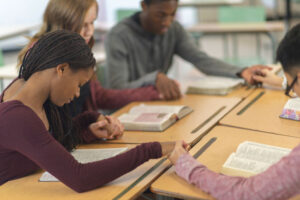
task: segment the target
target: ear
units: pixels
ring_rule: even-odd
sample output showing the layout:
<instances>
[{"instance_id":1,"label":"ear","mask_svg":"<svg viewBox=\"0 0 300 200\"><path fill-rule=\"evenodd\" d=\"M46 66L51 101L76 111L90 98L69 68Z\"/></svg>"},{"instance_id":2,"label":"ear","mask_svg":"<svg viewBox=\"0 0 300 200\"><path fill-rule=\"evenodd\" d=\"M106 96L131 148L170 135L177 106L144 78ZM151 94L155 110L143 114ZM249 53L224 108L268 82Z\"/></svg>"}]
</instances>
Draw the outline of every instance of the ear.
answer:
<instances>
[{"instance_id":1,"label":"ear","mask_svg":"<svg viewBox=\"0 0 300 200\"><path fill-rule=\"evenodd\" d=\"M65 71L69 69L69 64L67 63L63 63L56 66L56 72L58 75L59 76L64 76L62 75L66 72Z\"/></svg>"},{"instance_id":2,"label":"ear","mask_svg":"<svg viewBox=\"0 0 300 200\"><path fill-rule=\"evenodd\" d=\"M147 10L147 6L145 2L142 0L141 3L141 5L142 11L146 11Z\"/></svg>"},{"instance_id":3,"label":"ear","mask_svg":"<svg viewBox=\"0 0 300 200\"><path fill-rule=\"evenodd\" d=\"M300 82L300 72L297 72L297 83L295 84L299 84Z\"/></svg>"}]
</instances>

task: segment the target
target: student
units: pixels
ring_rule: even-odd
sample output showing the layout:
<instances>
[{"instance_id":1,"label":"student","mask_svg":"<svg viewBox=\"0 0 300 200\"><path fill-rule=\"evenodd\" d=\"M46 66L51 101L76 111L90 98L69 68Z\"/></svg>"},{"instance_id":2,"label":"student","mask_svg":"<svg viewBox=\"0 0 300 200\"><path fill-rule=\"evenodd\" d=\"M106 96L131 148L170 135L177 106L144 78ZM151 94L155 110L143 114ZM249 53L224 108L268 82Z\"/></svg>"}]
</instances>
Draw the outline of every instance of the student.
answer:
<instances>
[{"instance_id":1,"label":"student","mask_svg":"<svg viewBox=\"0 0 300 200\"><path fill-rule=\"evenodd\" d=\"M217 199L226 200L263 200L270 199L274 200L281 199L288 199L300 193L300 145L294 148L289 155L283 158L264 172L249 178L237 177L232 177L215 173L211 171L188 154L181 146L179 142L170 156L171 163L175 164L175 170L177 174L192 184L194 184ZM288 84L285 94L288 96L292 89L299 97L300 93L300 59L299 55L300 47L300 23L290 30L281 42L277 51L277 60L282 64Z\"/></svg>"},{"instance_id":2,"label":"student","mask_svg":"<svg viewBox=\"0 0 300 200\"><path fill-rule=\"evenodd\" d=\"M45 11L43 19L43 24L40 30L31 40L28 44L21 52L19 56L19 62L21 62L27 50L44 34L51 31L64 29L77 32L83 37L88 45L92 48L94 44L94 22L98 15L98 5L96 0L50 0ZM133 101L147 101L160 99L159 94L153 86L149 86L137 89L118 90L106 89L102 88L98 80L91 80L81 88L81 95L79 99L75 99L72 107L73 109L73 117L78 114L87 110L110 109L117 109Z\"/></svg>"},{"instance_id":3,"label":"student","mask_svg":"<svg viewBox=\"0 0 300 200\"><path fill-rule=\"evenodd\" d=\"M208 74L212 74L221 76L242 77L249 83L253 84L252 75L260 71L264 67L260 66L255 66L244 69L228 64L208 56L197 48L194 41L192 41L189 35L179 23L174 19L178 5L178 0L142 0L141 4L142 12L139 12L117 24L109 33L106 42L107 63L110 79L110 85L114 88L136 88L150 85L154 85L163 96L167 99L176 99L180 97L180 91L177 83L166 76L166 74L171 66L173 58L175 54L190 62L200 70Z\"/></svg>"},{"instance_id":4,"label":"student","mask_svg":"<svg viewBox=\"0 0 300 200\"><path fill-rule=\"evenodd\" d=\"M44 34L25 55L18 78L8 87L1 98L6 99L0 105L0 185L10 180L17 179L33 173L41 168L49 172L69 187L78 192L84 192L101 186L134 169L141 164L152 158L158 158L169 153L173 149L175 142L161 143L155 142L142 144L118 156L100 161L83 164L77 162L67 150L72 150L81 141L93 141L98 137L89 131L75 131L79 130L88 130L89 124L96 121L99 115L96 111L86 112L77 116L73 121L68 115L66 107L61 107L80 95L80 86L88 82L94 73L95 60L90 48L79 34L63 30L59 30L50 33Z\"/></svg>"}]
</instances>

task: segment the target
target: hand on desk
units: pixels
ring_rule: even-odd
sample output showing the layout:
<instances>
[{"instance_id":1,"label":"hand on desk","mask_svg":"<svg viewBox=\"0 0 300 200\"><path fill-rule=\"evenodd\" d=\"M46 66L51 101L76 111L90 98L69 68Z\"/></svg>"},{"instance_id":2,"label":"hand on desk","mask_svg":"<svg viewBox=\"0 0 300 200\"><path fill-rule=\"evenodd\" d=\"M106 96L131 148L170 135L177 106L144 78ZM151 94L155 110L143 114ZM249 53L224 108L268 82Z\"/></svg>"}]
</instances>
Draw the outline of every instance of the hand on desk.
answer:
<instances>
[{"instance_id":1,"label":"hand on desk","mask_svg":"<svg viewBox=\"0 0 300 200\"><path fill-rule=\"evenodd\" d=\"M156 83L156 87L158 91L161 95L163 99L168 100L172 100L179 99L181 96L181 94L178 83L177 82L173 80L168 78L165 74L161 73L158 73L157 76Z\"/></svg>"},{"instance_id":2,"label":"hand on desk","mask_svg":"<svg viewBox=\"0 0 300 200\"><path fill-rule=\"evenodd\" d=\"M278 76L269 70L267 69L263 69L265 70L262 70L260 75L254 75L253 78L256 82L260 82L268 85L278 87L282 87L283 78Z\"/></svg>"},{"instance_id":3,"label":"hand on desk","mask_svg":"<svg viewBox=\"0 0 300 200\"><path fill-rule=\"evenodd\" d=\"M190 146L186 143L183 141L178 141L178 143L177 141L174 149L171 154L170 153L169 159L172 163L173 164L175 165L179 157L184 154L189 153L187 152L190 148Z\"/></svg>"},{"instance_id":4,"label":"hand on desk","mask_svg":"<svg viewBox=\"0 0 300 200\"><path fill-rule=\"evenodd\" d=\"M120 122L119 120L115 118L110 116L106 116L100 115L97 121L97 122L90 124L89 129L90 127L91 132L98 138L111 139L119 138L122 137L124 131L124 127Z\"/></svg>"},{"instance_id":5,"label":"hand on desk","mask_svg":"<svg viewBox=\"0 0 300 200\"><path fill-rule=\"evenodd\" d=\"M261 71L265 70L269 70L269 72L272 68L267 66L261 65L255 65L250 67L249 67L245 69L241 72L241 77L246 80L246 82L252 85L254 85L260 83L260 82L255 80L254 77L256 75L261 75L264 73Z\"/></svg>"}]
</instances>

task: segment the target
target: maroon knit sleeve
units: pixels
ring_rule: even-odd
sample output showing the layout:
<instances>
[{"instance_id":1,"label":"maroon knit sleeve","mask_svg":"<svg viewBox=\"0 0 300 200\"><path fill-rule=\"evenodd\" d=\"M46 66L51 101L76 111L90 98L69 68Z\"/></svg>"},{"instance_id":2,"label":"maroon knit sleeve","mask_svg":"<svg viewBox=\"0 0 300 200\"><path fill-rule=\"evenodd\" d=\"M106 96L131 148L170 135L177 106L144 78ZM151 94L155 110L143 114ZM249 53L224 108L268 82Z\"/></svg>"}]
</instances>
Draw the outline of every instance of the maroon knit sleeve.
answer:
<instances>
[{"instance_id":1,"label":"maroon knit sleeve","mask_svg":"<svg viewBox=\"0 0 300 200\"><path fill-rule=\"evenodd\" d=\"M87 111L80 114L73 118L73 122L75 127L79 129L80 136L83 142L86 143L91 143L99 139L90 131L89 126L92 123L96 122L100 114L101 113L99 113L95 111Z\"/></svg>"},{"instance_id":2,"label":"maroon knit sleeve","mask_svg":"<svg viewBox=\"0 0 300 200\"><path fill-rule=\"evenodd\" d=\"M6 149L6 152L11 151L16 152L10 156L15 156L18 154L23 155L24 159L27 159L35 163L43 169L49 172L70 188L78 192L83 192L97 188L113 180L134 169L138 166L152 158L158 158L162 155L160 143L155 142L142 144L124 153L114 157L100 161L83 164L77 162L70 153L66 151L64 147L56 141L46 129L39 117L29 108L20 103L1 113L1 105L0 108L0 147ZM15 168L11 173L18 173L18 170L24 171L24 167L17 159L13 159ZM28 174L32 173L32 169L28 169ZM15 178L14 174L11 174L11 179ZM18 122L18 126L14 126L16 122Z\"/></svg>"},{"instance_id":3,"label":"maroon knit sleeve","mask_svg":"<svg viewBox=\"0 0 300 200\"><path fill-rule=\"evenodd\" d=\"M88 99L89 103L87 103L88 107L89 107L95 110L100 109L117 109L122 107L133 101L146 101L159 100L159 94L155 87L151 86L144 87L132 89L124 89L120 90L114 89L109 89L103 88L97 80L94 80L90 81L90 83L91 97Z\"/></svg>"}]
</instances>

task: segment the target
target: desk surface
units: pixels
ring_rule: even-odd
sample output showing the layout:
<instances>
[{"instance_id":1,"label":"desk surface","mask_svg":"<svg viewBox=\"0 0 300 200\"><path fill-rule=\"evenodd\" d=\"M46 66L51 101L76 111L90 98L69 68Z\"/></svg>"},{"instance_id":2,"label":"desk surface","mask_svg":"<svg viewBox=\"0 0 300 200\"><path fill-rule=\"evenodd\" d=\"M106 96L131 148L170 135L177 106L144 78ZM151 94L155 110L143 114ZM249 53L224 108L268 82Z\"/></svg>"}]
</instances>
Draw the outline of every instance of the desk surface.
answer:
<instances>
[{"instance_id":1,"label":"desk surface","mask_svg":"<svg viewBox=\"0 0 300 200\"><path fill-rule=\"evenodd\" d=\"M144 103L150 105L187 105L191 107L194 111L182 119L178 121L166 130L163 132L152 132L130 131L126 131L121 139L117 140L113 140L109 142L116 143L139 143L155 141L163 142L166 141L173 141L180 140L184 139L186 142L191 143L197 142L206 132L208 130L216 124L222 117L236 106L241 100L240 98L215 97L211 96L193 95L187 95L179 100L175 101L162 101L150 102ZM130 108L134 106L140 104L136 102L132 103L112 115L118 116L123 113L128 112Z\"/></svg>"},{"instance_id":2,"label":"desk surface","mask_svg":"<svg viewBox=\"0 0 300 200\"><path fill-rule=\"evenodd\" d=\"M161 174L165 168L169 166L169 161L164 162L156 168L131 189L122 196L118 197L125 189L141 177L160 161L160 159L157 159L148 161L131 172L100 188L84 193L77 193L60 182L38 182L39 178L43 172L36 173L32 175L5 183L5 184L0 187L0 199L11 200L31 200L35 199L52 200L64 200L68 199L77 200L93 200L100 199L98 200L115 199L134 199L146 190L157 176ZM86 145L82 148L105 148L128 147L133 147L134 145L129 146L129 145L101 144L95 144L91 145Z\"/></svg>"},{"instance_id":3,"label":"desk surface","mask_svg":"<svg viewBox=\"0 0 300 200\"><path fill-rule=\"evenodd\" d=\"M283 91L267 90L262 89L258 89L254 92L226 116L220 121L221 124L244 128L278 134L292 136L296 137L300 137L300 123L297 121L279 118L285 104L289 98L285 96ZM251 106L246 106L252 102L253 102ZM258 99L255 102L254 99Z\"/></svg>"},{"instance_id":4,"label":"desk surface","mask_svg":"<svg viewBox=\"0 0 300 200\"><path fill-rule=\"evenodd\" d=\"M243 0L182 0L179 2L179 6L191 6L204 7L215 6L230 5L239 4L243 3Z\"/></svg>"},{"instance_id":5,"label":"desk surface","mask_svg":"<svg viewBox=\"0 0 300 200\"><path fill-rule=\"evenodd\" d=\"M245 33L266 32L282 32L286 29L283 22L265 22L263 23L209 23L205 24L205 23L195 25L187 28L187 31L192 32L213 33Z\"/></svg>"},{"instance_id":6,"label":"desk surface","mask_svg":"<svg viewBox=\"0 0 300 200\"><path fill-rule=\"evenodd\" d=\"M221 126L217 126L210 132L189 152L193 155L211 139L211 138L216 137L217 139L203 154L199 156L197 160L207 166L211 170L216 172L220 172L223 164L231 153L236 151L237 146L244 141L252 141L272 145L288 148L292 148L298 145L300 141L300 139L291 137L276 135L270 136L270 134L254 131L252 131L235 128ZM173 167L172 167L151 185L151 191L152 191L161 195L187 199L214 199L194 186L189 184L184 180L176 175Z\"/></svg>"}]
</instances>

